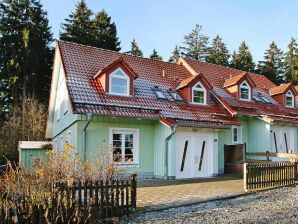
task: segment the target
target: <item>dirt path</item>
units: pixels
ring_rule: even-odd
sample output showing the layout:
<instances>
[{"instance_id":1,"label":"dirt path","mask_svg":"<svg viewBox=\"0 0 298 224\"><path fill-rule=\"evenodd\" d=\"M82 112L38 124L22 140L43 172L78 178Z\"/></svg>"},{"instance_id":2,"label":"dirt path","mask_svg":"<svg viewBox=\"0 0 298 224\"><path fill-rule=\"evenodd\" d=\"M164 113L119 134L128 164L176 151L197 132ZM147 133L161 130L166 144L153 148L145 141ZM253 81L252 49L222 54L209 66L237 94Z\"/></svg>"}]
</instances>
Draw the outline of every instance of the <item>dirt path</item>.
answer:
<instances>
[{"instance_id":1,"label":"dirt path","mask_svg":"<svg viewBox=\"0 0 298 224\"><path fill-rule=\"evenodd\" d=\"M221 200L209 202L188 206L169 209L158 212L150 212L137 215L133 217L121 219L120 223L279 223L298 223L298 187L285 187L261 192L227 200Z\"/></svg>"}]
</instances>

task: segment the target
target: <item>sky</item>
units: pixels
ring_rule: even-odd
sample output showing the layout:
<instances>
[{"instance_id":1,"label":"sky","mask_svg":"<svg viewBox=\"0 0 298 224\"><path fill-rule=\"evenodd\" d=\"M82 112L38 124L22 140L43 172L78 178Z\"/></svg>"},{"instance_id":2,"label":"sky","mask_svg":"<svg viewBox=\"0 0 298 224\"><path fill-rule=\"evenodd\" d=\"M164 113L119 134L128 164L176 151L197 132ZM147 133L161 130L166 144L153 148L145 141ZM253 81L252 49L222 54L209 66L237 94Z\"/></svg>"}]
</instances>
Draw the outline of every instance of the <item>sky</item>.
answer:
<instances>
[{"instance_id":1,"label":"sky","mask_svg":"<svg viewBox=\"0 0 298 224\"><path fill-rule=\"evenodd\" d=\"M253 55L255 61L262 60L265 51L268 47L270 43L274 40L281 49L286 50L288 44L292 36L298 38L298 1L294 0L201 0L112 0L86 0L88 7L95 13L103 9L108 13L116 24L122 50L124 52L129 50L132 39L135 38L145 57L149 57L154 47L167 61L176 45L183 45L183 37L191 32L197 23L203 26L203 34L207 35L211 40L217 35L221 36L231 52L238 49L241 42L245 40L249 47ZM59 30L61 30L61 24L69 15L74 10L78 0L40 0L48 14L50 25L55 38L59 39Z\"/></svg>"}]
</instances>

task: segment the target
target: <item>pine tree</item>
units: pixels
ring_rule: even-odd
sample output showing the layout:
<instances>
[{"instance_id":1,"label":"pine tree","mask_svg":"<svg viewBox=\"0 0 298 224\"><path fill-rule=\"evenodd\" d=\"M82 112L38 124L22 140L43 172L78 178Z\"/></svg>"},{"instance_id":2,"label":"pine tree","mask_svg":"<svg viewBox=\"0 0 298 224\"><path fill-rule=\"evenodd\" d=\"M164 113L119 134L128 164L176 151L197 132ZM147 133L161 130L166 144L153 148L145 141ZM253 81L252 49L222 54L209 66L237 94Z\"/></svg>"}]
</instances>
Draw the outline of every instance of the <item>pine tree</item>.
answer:
<instances>
[{"instance_id":1,"label":"pine tree","mask_svg":"<svg viewBox=\"0 0 298 224\"><path fill-rule=\"evenodd\" d=\"M269 46L264 55L264 61L260 61L258 65L258 69L259 73L265 76L273 82L278 85L284 82L284 58L282 50L278 48L275 42L273 41Z\"/></svg>"},{"instance_id":2,"label":"pine tree","mask_svg":"<svg viewBox=\"0 0 298 224\"><path fill-rule=\"evenodd\" d=\"M143 57L143 54L138 45L135 39L133 39L131 43L131 50L128 52L126 53L133 55Z\"/></svg>"},{"instance_id":3,"label":"pine tree","mask_svg":"<svg viewBox=\"0 0 298 224\"><path fill-rule=\"evenodd\" d=\"M210 49L209 47L209 52L207 57L206 60L207 62L216 64L224 66L228 66L229 64L229 59L230 55L225 43L223 42L222 38L218 35L213 39Z\"/></svg>"},{"instance_id":4,"label":"pine tree","mask_svg":"<svg viewBox=\"0 0 298 224\"><path fill-rule=\"evenodd\" d=\"M162 60L162 56L159 55L156 49L153 49L152 54L148 57L150 57L150 59Z\"/></svg>"},{"instance_id":5,"label":"pine tree","mask_svg":"<svg viewBox=\"0 0 298 224\"><path fill-rule=\"evenodd\" d=\"M62 31L60 33L60 39L62 40L83 44L92 45L94 42L93 36L94 32L93 25L91 20L91 16L93 15L92 11L88 8L85 2L85 0L81 0L76 6L76 10L69 15L69 18L65 19L65 23L61 23L63 24L61 25Z\"/></svg>"},{"instance_id":6,"label":"pine tree","mask_svg":"<svg viewBox=\"0 0 298 224\"><path fill-rule=\"evenodd\" d=\"M98 13L97 14L94 19L93 22L94 29L93 34L94 42L95 40L94 46L106 49L114 50L115 51L119 51L121 50L119 38L117 36L117 31L115 23L111 23L111 17L103 10Z\"/></svg>"},{"instance_id":7,"label":"pine tree","mask_svg":"<svg viewBox=\"0 0 298 224\"><path fill-rule=\"evenodd\" d=\"M296 39L292 37L290 42L288 45L288 50L285 54L285 79L287 83L290 82L291 82L296 85L298 84L298 46L297 41Z\"/></svg>"},{"instance_id":8,"label":"pine tree","mask_svg":"<svg viewBox=\"0 0 298 224\"><path fill-rule=\"evenodd\" d=\"M0 28L1 32L0 39L0 47L1 51L0 56L0 80L4 79L6 83L10 86L8 95L16 99L30 95L35 96L40 100L47 101L48 99L50 83L52 59L52 49L50 45L53 40L48 23L47 14L38 0L21 0L17 1L13 0L3 0L0 4Z\"/></svg>"},{"instance_id":9,"label":"pine tree","mask_svg":"<svg viewBox=\"0 0 298 224\"><path fill-rule=\"evenodd\" d=\"M190 33L184 37L184 45L186 46L181 47L182 53L181 51L182 56L188 58L201 61L205 61L208 50L208 37L202 34L202 26L197 24L191 33Z\"/></svg>"},{"instance_id":10,"label":"pine tree","mask_svg":"<svg viewBox=\"0 0 298 224\"><path fill-rule=\"evenodd\" d=\"M232 60L230 66L233 68L239 69L245 71L253 72L255 69L255 63L253 62L253 58L251 52L250 52L248 47L245 42L244 40L240 45L239 48L238 52L236 52L234 51L232 55Z\"/></svg>"},{"instance_id":11,"label":"pine tree","mask_svg":"<svg viewBox=\"0 0 298 224\"><path fill-rule=\"evenodd\" d=\"M170 58L169 57L169 62L177 63L180 57L181 57L180 48L176 45L173 51L172 50L172 54Z\"/></svg>"}]
</instances>

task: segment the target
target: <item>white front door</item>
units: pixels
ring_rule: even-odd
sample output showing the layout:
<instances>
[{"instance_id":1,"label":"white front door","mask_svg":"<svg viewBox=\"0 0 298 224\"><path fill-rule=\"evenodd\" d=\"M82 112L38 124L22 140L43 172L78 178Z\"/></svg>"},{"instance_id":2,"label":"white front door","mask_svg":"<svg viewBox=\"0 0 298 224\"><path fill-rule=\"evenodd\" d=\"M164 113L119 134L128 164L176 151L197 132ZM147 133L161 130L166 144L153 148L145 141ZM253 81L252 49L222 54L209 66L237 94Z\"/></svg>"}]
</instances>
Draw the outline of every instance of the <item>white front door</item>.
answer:
<instances>
[{"instance_id":1,"label":"white front door","mask_svg":"<svg viewBox=\"0 0 298 224\"><path fill-rule=\"evenodd\" d=\"M177 133L176 140L176 179L187 178L206 177L210 177L213 172L213 133L195 133L189 132L191 133L180 132L182 133Z\"/></svg>"}]
</instances>

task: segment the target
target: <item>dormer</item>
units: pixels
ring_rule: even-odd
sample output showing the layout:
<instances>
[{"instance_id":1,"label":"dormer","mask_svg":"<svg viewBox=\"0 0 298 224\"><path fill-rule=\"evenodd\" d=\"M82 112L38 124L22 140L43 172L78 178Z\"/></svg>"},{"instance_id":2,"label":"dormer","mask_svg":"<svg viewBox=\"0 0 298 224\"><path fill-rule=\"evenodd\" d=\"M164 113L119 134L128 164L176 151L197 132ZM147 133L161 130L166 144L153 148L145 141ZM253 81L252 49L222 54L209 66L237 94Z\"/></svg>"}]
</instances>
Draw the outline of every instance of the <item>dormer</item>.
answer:
<instances>
[{"instance_id":1,"label":"dormer","mask_svg":"<svg viewBox=\"0 0 298 224\"><path fill-rule=\"evenodd\" d=\"M189 102L194 104L203 105L207 105L209 101L210 95L210 91L212 87L205 77L200 73L199 74L185 79L181 81L179 85L176 88L177 92L185 99Z\"/></svg>"},{"instance_id":2,"label":"dormer","mask_svg":"<svg viewBox=\"0 0 298 224\"><path fill-rule=\"evenodd\" d=\"M121 56L116 60L99 71L97 72L93 78L100 83L103 90L106 94L122 96L132 96L134 93L134 81L138 76L135 72L130 66L127 62L125 62L124 58Z\"/></svg>"},{"instance_id":3,"label":"dormer","mask_svg":"<svg viewBox=\"0 0 298 224\"><path fill-rule=\"evenodd\" d=\"M294 85L290 83L274 87L269 90L271 96L277 101L281 104L287 107L295 107L295 99L297 96L297 91Z\"/></svg>"},{"instance_id":4,"label":"dormer","mask_svg":"<svg viewBox=\"0 0 298 224\"><path fill-rule=\"evenodd\" d=\"M247 101L251 101L252 100L253 92L253 87L255 87L256 86L252 79L250 77L247 72L242 72L244 73L234 76L230 77L230 78L225 80L224 84L224 88L231 94L241 100Z\"/></svg>"}]
</instances>

